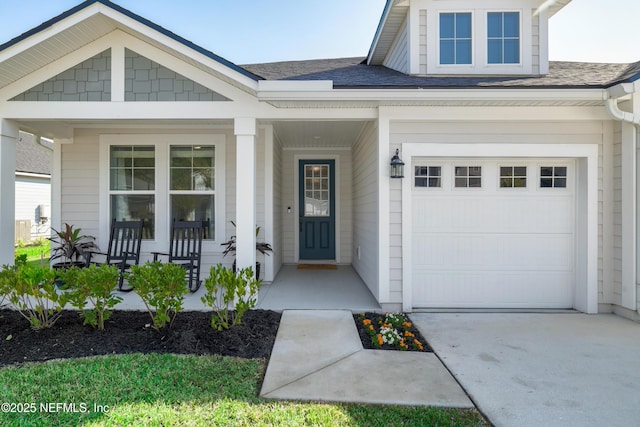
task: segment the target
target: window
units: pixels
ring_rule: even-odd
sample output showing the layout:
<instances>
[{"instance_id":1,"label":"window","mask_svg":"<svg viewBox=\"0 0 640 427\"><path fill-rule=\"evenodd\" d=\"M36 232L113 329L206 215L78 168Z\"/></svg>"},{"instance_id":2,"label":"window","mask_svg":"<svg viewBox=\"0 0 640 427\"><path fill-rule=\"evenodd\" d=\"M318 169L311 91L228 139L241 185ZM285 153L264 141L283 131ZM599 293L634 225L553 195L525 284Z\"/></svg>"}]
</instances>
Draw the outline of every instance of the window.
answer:
<instances>
[{"instance_id":1,"label":"window","mask_svg":"<svg viewBox=\"0 0 640 427\"><path fill-rule=\"evenodd\" d=\"M145 238L154 239L155 209L155 146L110 146L110 168L109 172L111 217L120 220L138 220L143 219L145 223Z\"/></svg>"},{"instance_id":2,"label":"window","mask_svg":"<svg viewBox=\"0 0 640 427\"><path fill-rule=\"evenodd\" d=\"M440 19L440 65L463 64L472 64L472 32L471 13L441 13L439 17Z\"/></svg>"},{"instance_id":3,"label":"window","mask_svg":"<svg viewBox=\"0 0 640 427\"><path fill-rule=\"evenodd\" d=\"M104 186L100 194L100 232L99 241L106 241L111 219L144 219L143 247L145 251L166 251L173 220L203 220L205 224L204 245L210 250L220 250L216 241L224 238L224 226L227 222L225 208L225 165L226 151L224 134L102 134L100 138L100 180Z\"/></svg>"},{"instance_id":4,"label":"window","mask_svg":"<svg viewBox=\"0 0 640 427\"><path fill-rule=\"evenodd\" d=\"M500 167L500 188L526 188L527 184L527 166L509 166L507 167Z\"/></svg>"},{"instance_id":5,"label":"window","mask_svg":"<svg viewBox=\"0 0 640 427\"><path fill-rule=\"evenodd\" d=\"M304 182L305 202L305 211L304 215L307 217L328 217L330 214L330 166L327 164L306 164L304 168L305 184Z\"/></svg>"},{"instance_id":6,"label":"window","mask_svg":"<svg viewBox=\"0 0 640 427\"><path fill-rule=\"evenodd\" d=\"M415 166L415 187L441 188L441 166Z\"/></svg>"},{"instance_id":7,"label":"window","mask_svg":"<svg viewBox=\"0 0 640 427\"><path fill-rule=\"evenodd\" d=\"M488 64L520 64L520 18L518 12L490 12L487 16L487 36Z\"/></svg>"},{"instance_id":8,"label":"window","mask_svg":"<svg viewBox=\"0 0 640 427\"><path fill-rule=\"evenodd\" d=\"M170 219L182 221L204 220L209 227L205 231L205 238L211 239L214 234L215 190L215 146L178 145L170 147Z\"/></svg>"},{"instance_id":9,"label":"window","mask_svg":"<svg viewBox=\"0 0 640 427\"><path fill-rule=\"evenodd\" d=\"M481 166L455 166L455 188L481 188Z\"/></svg>"},{"instance_id":10,"label":"window","mask_svg":"<svg viewBox=\"0 0 640 427\"><path fill-rule=\"evenodd\" d=\"M567 184L567 167L563 166L544 166L540 168L540 188L566 188Z\"/></svg>"}]
</instances>

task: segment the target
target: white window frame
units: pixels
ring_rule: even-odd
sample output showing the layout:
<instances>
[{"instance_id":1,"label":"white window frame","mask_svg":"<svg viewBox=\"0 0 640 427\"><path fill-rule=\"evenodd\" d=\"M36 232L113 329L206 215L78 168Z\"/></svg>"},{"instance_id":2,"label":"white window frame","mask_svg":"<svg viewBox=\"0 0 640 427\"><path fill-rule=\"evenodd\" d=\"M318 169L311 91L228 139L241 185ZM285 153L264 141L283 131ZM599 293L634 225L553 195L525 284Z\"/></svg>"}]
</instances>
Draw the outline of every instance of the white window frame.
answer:
<instances>
[{"instance_id":1,"label":"white window frame","mask_svg":"<svg viewBox=\"0 0 640 427\"><path fill-rule=\"evenodd\" d=\"M573 177L573 170L570 163L563 163L549 162L547 163L538 163L536 173L536 186L538 191L549 192L556 192L569 191L574 182ZM541 184L541 180L544 178L541 173L541 169L544 167L551 167L553 168L562 167L566 168L566 175L564 178L566 181L566 185L563 187L557 187L553 186L549 187L543 187ZM555 177L551 176L553 184L555 181Z\"/></svg>"},{"instance_id":2,"label":"white window frame","mask_svg":"<svg viewBox=\"0 0 640 427\"><path fill-rule=\"evenodd\" d=\"M497 186L496 188L500 191L516 191L520 192L529 191L531 184L531 169L530 165L519 162L515 162L511 163L507 162L498 162L496 165L497 169L496 172L498 181L497 182ZM523 167L526 169L526 173L525 177L526 181L526 185L523 187L501 187L501 181L503 177L501 173L501 168L506 167L513 169L519 167ZM510 178L515 180L515 175Z\"/></svg>"},{"instance_id":3,"label":"white window frame","mask_svg":"<svg viewBox=\"0 0 640 427\"><path fill-rule=\"evenodd\" d=\"M415 189L419 191L438 191L443 189L445 181L445 169L442 164L426 163L417 163L412 165L412 184ZM434 178L437 176L432 176L428 174L425 176L417 176L415 170L418 167L423 167L432 168L436 167L440 168L440 175L438 176L440 179L440 186L418 186L415 182L416 178L426 178L428 183L428 178Z\"/></svg>"},{"instance_id":4,"label":"white window frame","mask_svg":"<svg viewBox=\"0 0 640 427\"><path fill-rule=\"evenodd\" d=\"M486 179L487 165L482 162L467 162L463 161L461 162L452 162L451 167L451 189L455 191L465 191L463 190L480 191L486 189ZM474 168L476 167L480 168L480 186L469 186L468 183L470 178L478 178L477 176L471 177L469 174L469 168ZM456 175L456 167L467 167L467 173L465 177L461 177ZM456 178L467 178L467 185L462 187L456 186Z\"/></svg>"},{"instance_id":5,"label":"white window frame","mask_svg":"<svg viewBox=\"0 0 640 427\"><path fill-rule=\"evenodd\" d=\"M142 241L142 252L166 251L169 247L171 221L170 214L170 147L181 145L185 146L202 145L215 146L215 177L214 200L215 216L214 221L215 233L214 240L203 240L203 251L221 252L220 244L225 240L226 216L226 181L225 177L226 139L224 134L100 134L100 165L99 226L98 245L105 250L108 243L109 232L111 220L110 199L110 177L109 173L110 151L110 146L132 146L155 145L155 204L156 208L155 217L155 239Z\"/></svg>"},{"instance_id":6,"label":"white window frame","mask_svg":"<svg viewBox=\"0 0 640 427\"><path fill-rule=\"evenodd\" d=\"M508 10L504 10L486 10L485 12L485 26L484 24L485 36L484 40L486 52L485 57L485 65L488 67L517 67L521 66L523 59L523 11L518 9ZM488 46L489 36L488 19L489 13L518 13L519 25L518 43L519 49L519 63L489 63L488 59L489 57L489 50ZM502 39L505 40L504 33Z\"/></svg>"},{"instance_id":7,"label":"white window frame","mask_svg":"<svg viewBox=\"0 0 640 427\"><path fill-rule=\"evenodd\" d=\"M434 59L427 61L426 73L436 75L454 75L467 74L471 75L502 74L525 75L533 74L533 24L534 20L533 11L528 8L514 9L512 4L505 0L500 8L498 4L491 8L465 8L455 9L450 7L441 9L427 9L426 39L438 42L427 43L427 58ZM488 12L518 12L520 16L520 64L488 64ZM472 64L440 64L440 17L441 13L472 13ZM541 61L546 53L546 46L539 46L538 54ZM541 21L539 39L543 38L543 25ZM412 58L419 63L419 57Z\"/></svg>"}]
</instances>

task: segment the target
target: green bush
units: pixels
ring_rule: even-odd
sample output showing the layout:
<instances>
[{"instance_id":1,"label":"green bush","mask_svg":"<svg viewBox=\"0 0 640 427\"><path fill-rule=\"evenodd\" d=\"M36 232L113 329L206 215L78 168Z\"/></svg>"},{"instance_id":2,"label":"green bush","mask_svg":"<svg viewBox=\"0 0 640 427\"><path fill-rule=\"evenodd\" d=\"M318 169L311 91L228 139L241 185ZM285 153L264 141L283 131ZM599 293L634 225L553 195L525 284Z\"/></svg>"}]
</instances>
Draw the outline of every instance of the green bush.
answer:
<instances>
[{"instance_id":1,"label":"green bush","mask_svg":"<svg viewBox=\"0 0 640 427\"><path fill-rule=\"evenodd\" d=\"M257 300L257 296L262 280L256 280L251 267L245 268L234 273L220 264L210 268L210 275L204 282L206 293L201 299L203 303L209 306L213 309L211 324L212 328L219 330L228 329L233 326L241 324L242 317L246 311L255 307ZM235 303L235 311L231 311L231 306Z\"/></svg>"},{"instance_id":2,"label":"green bush","mask_svg":"<svg viewBox=\"0 0 640 427\"><path fill-rule=\"evenodd\" d=\"M56 272L48 267L28 265L15 266L15 283L9 294L10 301L23 317L29 321L32 328L38 330L52 327L61 315L68 296L64 293L59 293L55 286Z\"/></svg>"},{"instance_id":3,"label":"green bush","mask_svg":"<svg viewBox=\"0 0 640 427\"><path fill-rule=\"evenodd\" d=\"M15 286L17 279L17 267L15 266L3 265L0 270L0 308L4 305L6 300L8 299L11 291Z\"/></svg>"},{"instance_id":4,"label":"green bush","mask_svg":"<svg viewBox=\"0 0 640 427\"><path fill-rule=\"evenodd\" d=\"M142 299L151 317L155 330L165 327L167 323L171 326L177 314L182 308L184 296L188 291L187 282L184 269L179 265L170 263L164 264L157 262L148 262L140 266L132 266L127 278L129 284Z\"/></svg>"},{"instance_id":5,"label":"green bush","mask_svg":"<svg viewBox=\"0 0 640 427\"><path fill-rule=\"evenodd\" d=\"M71 305L81 310L81 314L84 318L84 323L96 327L100 330L104 330L104 323L111 315L111 310L123 299L114 293L119 277L119 271L116 266L104 264L99 266L92 265L88 268L81 268L73 267L69 269L58 271L59 278L67 285L69 301ZM94 308L85 309L88 303Z\"/></svg>"}]
</instances>

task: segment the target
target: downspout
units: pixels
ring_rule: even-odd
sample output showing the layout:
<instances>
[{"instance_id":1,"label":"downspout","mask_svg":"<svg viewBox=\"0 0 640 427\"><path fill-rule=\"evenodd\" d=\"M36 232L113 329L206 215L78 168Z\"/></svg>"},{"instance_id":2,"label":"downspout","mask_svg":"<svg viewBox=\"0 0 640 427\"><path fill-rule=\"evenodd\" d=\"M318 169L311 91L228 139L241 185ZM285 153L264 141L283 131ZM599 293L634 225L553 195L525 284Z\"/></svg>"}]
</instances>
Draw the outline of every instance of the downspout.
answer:
<instances>
[{"instance_id":1,"label":"downspout","mask_svg":"<svg viewBox=\"0 0 640 427\"><path fill-rule=\"evenodd\" d=\"M607 89L605 103L605 108L608 114L616 121L633 125L635 131L630 141L635 142L634 157L635 155L635 170L633 170L633 181L636 185L634 194L636 198L635 203L631 205L635 210L635 232L633 237L635 240L631 247L635 249L635 255L633 260L634 266L632 272L626 273L623 265L623 295L625 282L629 284L630 280L625 278L629 274L633 274L632 286L635 286L635 307L637 312L640 313L640 301L638 298L640 294L640 287L637 280L640 276L640 260L637 258L640 253L640 241L637 234L640 229L640 218L638 215L640 211L638 204L640 200L638 193L640 186L638 166L640 160L640 156L638 155L640 127L640 108L637 107L638 101L634 102L634 96L640 96L633 94L640 93L640 80L630 83L622 83ZM632 112L622 111L619 106L620 99L631 96ZM625 144L624 131L621 143ZM623 252L624 252L625 243L623 244ZM625 222L623 211L623 223Z\"/></svg>"}]
</instances>

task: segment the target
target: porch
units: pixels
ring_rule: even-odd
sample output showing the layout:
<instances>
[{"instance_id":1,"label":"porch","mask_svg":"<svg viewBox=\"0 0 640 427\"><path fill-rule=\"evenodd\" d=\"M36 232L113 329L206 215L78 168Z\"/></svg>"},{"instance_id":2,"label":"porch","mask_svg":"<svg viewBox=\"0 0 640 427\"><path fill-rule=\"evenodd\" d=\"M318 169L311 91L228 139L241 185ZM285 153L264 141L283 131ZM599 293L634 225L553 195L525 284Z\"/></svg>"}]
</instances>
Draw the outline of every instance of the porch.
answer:
<instances>
[{"instance_id":1,"label":"porch","mask_svg":"<svg viewBox=\"0 0 640 427\"><path fill-rule=\"evenodd\" d=\"M280 311L287 309L346 309L354 312L373 311L380 311L381 307L362 280L350 265L338 265L336 270L298 270L296 265L284 265L281 269L273 282L263 284L259 293L256 309ZM201 311L210 310L200 301L206 289L202 285L197 292L185 295L183 311ZM115 309L126 310L145 310L144 305L135 291L128 293L117 293L124 299Z\"/></svg>"}]
</instances>

